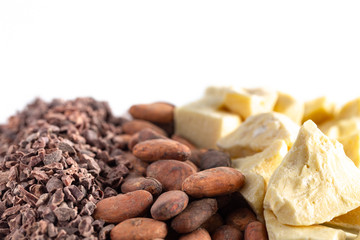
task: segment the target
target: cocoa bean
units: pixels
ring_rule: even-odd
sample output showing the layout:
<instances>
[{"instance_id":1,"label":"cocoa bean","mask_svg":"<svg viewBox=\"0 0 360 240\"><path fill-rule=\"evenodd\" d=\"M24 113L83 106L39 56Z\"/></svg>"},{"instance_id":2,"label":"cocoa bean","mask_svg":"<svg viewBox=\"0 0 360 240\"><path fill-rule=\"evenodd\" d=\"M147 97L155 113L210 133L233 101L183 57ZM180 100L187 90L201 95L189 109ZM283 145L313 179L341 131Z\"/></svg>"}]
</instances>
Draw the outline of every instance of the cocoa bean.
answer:
<instances>
[{"instance_id":1,"label":"cocoa bean","mask_svg":"<svg viewBox=\"0 0 360 240\"><path fill-rule=\"evenodd\" d=\"M217 209L217 203L215 199L207 198L199 200L190 203L186 209L172 220L171 225L172 228L179 233L188 233L194 231L210 218L212 215L216 213Z\"/></svg>"},{"instance_id":2,"label":"cocoa bean","mask_svg":"<svg viewBox=\"0 0 360 240\"><path fill-rule=\"evenodd\" d=\"M178 190L173 190L164 193L160 195L154 203L151 208L151 215L154 219L159 220L167 220L179 214L180 213L187 207L189 199L187 195L183 192Z\"/></svg>"},{"instance_id":3,"label":"cocoa bean","mask_svg":"<svg viewBox=\"0 0 360 240\"><path fill-rule=\"evenodd\" d=\"M198 228L198 229L190 233L184 235L179 238L179 240L211 240L211 236L210 235L206 230L202 228Z\"/></svg>"},{"instance_id":4,"label":"cocoa bean","mask_svg":"<svg viewBox=\"0 0 360 240\"><path fill-rule=\"evenodd\" d=\"M160 239L164 239L167 234L167 228L166 223L152 219L148 218L132 218L124 221L120 223L113 228L110 233L111 240L152 240L157 238Z\"/></svg>"},{"instance_id":5,"label":"cocoa bean","mask_svg":"<svg viewBox=\"0 0 360 240\"><path fill-rule=\"evenodd\" d=\"M241 240L243 239L243 235L241 231L234 227L229 225L223 225L216 230L212 236L212 239L215 240Z\"/></svg>"},{"instance_id":6,"label":"cocoa bean","mask_svg":"<svg viewBox=\"0 0 360 240\"><path fill-rule=\"evenodd\" d=\"M175 190L181 190L182 184L185 179L196 172L191 166L186 163L175 160L161 160L153 163L148 166L146 173L147 177L152 177L158 180L162 185L164 191Z\"/></svg>"},{"instance_id":7,"label":"cocoa bean","mask_svg":"<svg viewBox=\"0 0 360 240\"><path fill-rule=\"evenodd\" d=\"M250 223L246 226L244 236L244 240L267 240L268 238L266 229L264 224L258 221L255 221Z\"/></svg>"},{"instance_id":8,"label":"cocoa bean","mask_svg":"<svg viewBox=\"0 0 360 240\"><path fill-rule=\"evenodd\" d=\"M241 231L244 231L246 226L251 222L257 220L255 215L252 211L247 208L239 208L241 209L237 209L229 214L226 219L226 223L227 225L231 225L237 228Z\"/></svg>"},{"instance_id":9,"label":"cocoa bean","mask_svg":"<svg viewBox=\"0 0 360 240\"><path fill-rule=\"evenodd\" d=\"M145 212L150 206L153 202L153 198L151 194L147 191L143 190L137 190L137 191L126 193L128 194L120 194L116 196L103 199L96 204L96 208L93 215L94 219L100 219L106 222L111 223L118 223L127 219L139 216Z\"/></svg>"},{"instance_id":10,"label":"cocoa bean","mask_svg":"<svg viewBox=\"0 0 360 240\"><path fill-rule=\"evenodd\" d=\"M191 153L190 149L186 146L178 142L168 139L153 139L149 140L136 144L133 148L133 154L140 159L147 162L153 162L153 161L169 159L184 161L188 159Z\"/></svg>"},{"instance_id":11,"label":"cocoa bean","mask_svg":"<svg viewBox=\"0 0 360 240\"><path fill-rule=\"evenodd\" d=\"M238 170L228 167L218 167L201 171L194 174L185 179L182 186L182 190L186 192L189 195L196 198L207 197L211 197L228 194L232 193L240 189L244 183L245 177Z\"/></svg>"},{"instance_id":12,"label":"cocoa bean","mask_svg":"<svg viewBox=\"0 0 360 240\"><path fill-rule=\"evenodd\" d=\"M132 116L133 117L137 119L141 119L153 122L160 123L169 123L173 122L174 116L174 106L170 104L162 102L155 102L157 103L145 104L140 104L134 105L130 107L129 112Z\"/></svg>"},{"instance_id":13,"label":"cocoa bean","mask_svg":"<svg viewBox=\"0 0 360 240\"><path fill-rule=\"evenodd\" d=\"M158 196L162 191L162 186L160 182L154 178L149 177L143 178L145 177L132 177L130 178L126 178L124 182L121 186L121 191L124 193L132 192L138 190L145 190L149 192L154 196Z\"/></svg>"}]
</instances>

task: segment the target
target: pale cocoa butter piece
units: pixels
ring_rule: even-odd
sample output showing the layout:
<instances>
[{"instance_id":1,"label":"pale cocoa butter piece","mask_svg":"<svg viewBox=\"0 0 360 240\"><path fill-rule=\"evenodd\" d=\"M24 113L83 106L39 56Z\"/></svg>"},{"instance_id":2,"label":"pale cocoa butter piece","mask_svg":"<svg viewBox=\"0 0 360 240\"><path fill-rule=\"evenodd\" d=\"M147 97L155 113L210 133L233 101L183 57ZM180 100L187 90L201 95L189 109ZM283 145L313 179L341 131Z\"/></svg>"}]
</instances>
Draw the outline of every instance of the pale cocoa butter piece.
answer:
<instances>
[{"instance_id":1,"label":"pale cocoa butter piece","mask_svg":"<svg viewBox=\"0 0 360 240\"><path fill-rule=\"evenodd\" d=\"M212 215L216 213L217 209L217 203L215 199L205 198L200 200L194 201L189 204L186 209L174 218L171 223L171 227L178 233L188 233L194 231L210 218Z\"/></svg>"},{"instance_id":2,"label":"pale cocoa butter piece","mask_svg":"<svg viewBox=\"0 0 360 240\"><path fill-rule=\"evenodd\" d=\"M237 170L229 167L218 167L201 171L194 174L185 179L182 185L182 190L186 192L189 195L196 198L207 197L212 197L216 196L229 194L239 190L244 183L245 179L243 174Z\"/></svg>"},{"instance_id":3,"label":"pale cocoa butter piece","mask_svg":"<svg viewBox=\"0 0 360 240\"><path fill-rule=\"evenodd\" d=\"M145 190L149 192L154 196L158 196L162 191L162 187L161 183L157 180L155 178L138 176L139 177L136 177L126 178L124 182L121 186L121 189L122 193L126 193L131 192L138 190Z\"/></svg>"},{"instance_id":4,"label":"pale cocoa butter piece","mask_svg":"<svg viewBox=\"0 0 360 240\"><path fill-rule=\"evenodd\" d=\"M243 235L242 232L233 226L227 225L222 225L224 226L220 226L212 235L212 240L241 240L243 239Z\"/></svg>"},{"instance_id":5,"label":"pale cocoa butter piece","mask_svg":"<svg viewBox=\"0 0 360 240\"><path fill-rule=\"evenodd\" d=\"M302 122L306 122L307 120L311 120L317 124L324 123L322 122L328 121L335 118L336 112L336 105L327 98L327 97L324 96L305 102L304 114L303 117Z\"/></svg>"},{"instance_id":6,"label":"pale cocoa butter piece","mask_svg":"<svg viewBox=\"0 0 360 240\"><path fill-rule=\"evenodd\" d=\"M338 139L341 144L342 144L346 155L354 162L355 166L359 168L360 166L360 131L359 131L352 134L342 137L341 137Z\"/></svg>"},{"instance_id":7,"label":"pale cocoa butter piece","mask_svg":"<svg viewBox=\"0 0 360 240\"><path fill-rule=\"evenodd\" d=\"M322 239L326 240L330 239L335 240L343 240L347 239L346 234L343 230L333 228L321 225L316 225L318 224L307 226L294 226L283 224L278 221L276 217L271 210L265 210L264 214L268 236L269 240L296 240L313 239L316 235L316 239ZM352 237L348 239L353 239Z\"/></svg>"},{"instance_id":8,"label":"pale cocoa butter piece","mask_svg":"<svg viewBox=\"0 0 360 240\"><path fill-rule=\"evenodd\" d=\"M232 112L241 115L242 119L246 119L251 116L261 113L268 112L272 111L276 102L277 98L277 92L267 89L262 88L246 89L241 88L239 89L235 89L226 93L225 97L224 102L225 107Z\"/></svg>"},{"instance_id":9,"label":"pale cocoa butter piece","mask_svg":"<svg viewBox=\"0 0 360 240\"><path fill-rule=\"evenodd\" d=\"M257 220L255 215L252 211L247 208L239 208L241 209L237 209L229 214L226 219L226 224L229 225L233 226L240 230L240 231L244 231L246 227L250 222L255 221Z\"/></svg>"},{"instance_id":10,"label":"pale cocoa butter piece","mask_svg":"<svg viewBox=\"0 0 360 240\"><path fill-rule=\"evenodd\" d=\"M163 160L170 159L182 161L188 160L191 154L191 150L186 146L176 141L169 139L153 139L149 140L136 144L133 148L133 154L140 159L147 162L153 162L159 160Z\"/></svg>"},{"instance_id":11,"label":"pale cocoa butter piece","mask_svg":"<svg viewBox=\"0 0 360 240\"><path fill-rule=\"evenodd\" d=\"M296 99L292 96L286 93L280 92L278 92L278 97L276 103L274 107L274 111L283 114L287 116L291 119L296 123L300 125L302 123L302 119L304 114L304 107L305 109L304 103Z\"/></svg>"},{"instance_id":12,"label":"pale cocoa butter piece","mask_svg":"<svg viewBox=\"0 0 360 240\"><path fill-rule=\"evenodd\" d=\"M164 191L175 190L181 190L183 182L186 178L195 173L196 173L195 169L188 164L187 163L175 160L159 160L149 165L146 172L147 177L152 177L158 180L162 185Z\"/></svg>"},{"instance_id":13,"label":"pale cocoa butter piece","mask_svg":"<svg viewBox=\"0 0 360 240\"><path fill-rule=\"evenodd\" d=\"M147 121L134 119L126 122L122 124L122 128L124 132L124 133L132 135L144 129L149 128L160 134L164 136L167 136L167 133L161 128L152 123Z\"/></svg>"},{"instance_id":14,"label":"pale cocoa butter piece","mask_svg":"<svg viewBox=\"0 0 360 240\"><path fill-rule=\"evenodd\" d=\"M166 223L152 219L148 218L132 218L124 221L120 223L113 228L110 233L111 240L152 240L157 238L162 239L166 238L167 232L167 228Z\"/></svg>"},{"instance_id":15,"label":"pale cocoa butter piece","mask_svg":"<svg viewBox=\"0 0 360 240\"><path fill-rule=\"evenodd\" d=\"M360 97L357 98L352 100L348 102L341 108L337 117L341 119L344 119L354 117L360 117Z\"/></svg>"},{"instance_id":16,"label":"pale cocoa butter piece","mask_svg":"<svg viewBox=\"0 0 360 240\"><path fill-rule=\"evenodd\" d=\"M232 160L232 167L237 169L243 173L246 179L244 186L240 189L240 193L241 193L257 216L260 221L264 221L263 212L263 203L266 191L267 185L271 176L276 169L280 164L287 153L288 152L288 148L284 141L280 140L276 140L267 148L261 152L248 157L240 158Z\"/></svg>"},{"instance_id":17,"label":"pale cocoa butter piece","mask_svg":"<svg viewBox=\"0 0 360 240\"><path fill-rule=\"evenodd\" d=\"M279 113L271 112L268 113L264 113L251 116L233 132L218 141L217 146L224 151L229 153L232 158L249 156L262 151L271 145L274 141L283 140L290 149L295 140L299 130L299 126L286 116Z\"/></svg>"},{"instance_id":18,"label":"pale cocoa butter piece","mask_svg":"<svg viewBox=\"0 0 360 240\"><path fill-rule=\"evenodd\" d=\"M150 128L146 128L132 135L131 139L129 140L128 147L131 151L135 145L140 142L153 139L165 139L167 138L163 135L158 133Z\"/></svg>"},{"instance_id":19,"label":"pale cocoa butter piece","mask_svg":"<svg viewBox=\"0 0 360 240\"><path fill-rule=\"evenodd\" d=\"M184 106L178 107L175 110L175 133L187 139L197 147L202 148L216 148L216 142L221 138L227 135L236 129L240 125L241 121L240 117L238 115L231 113L207 105L208 100L204 100L188 104Z\"/></svg>"},{"instance_id":20,"label":"pale cocoa butter piece","mask_svg":"<svg viewBox=\"0 0 360 240\"><path fill-rule=\"evenodd\" d=\"M342 215L360 206L360 171L354 164L345 154L342 145L335 140L330 139L321 132L311 120L304 123L293 146L273 174L270 179L264 202L264 208L272 211L280 223L298 226L305 226L327 222L337 216Z\"/></svg>"},{"instance_id":21,"label":"pale cocoa butter piece","mask_svg":"<svg viewBox=\"0 0 360 240\"><path fill-rule=\"evenodd\" d=\"M326 135L331 138L338 139L345 137L346 137L360 131L360 117L350 117L352 118L338 119L330 120L318 125L319 129Z\"/></svg>"},{"instance_id":22,"label":"pale cocoa butter piece","mask_svg":"<svg viewBox=\"0 0 360 240\"><path fill-rule=\"evenodd\" d=\"M211 236L210 235L206 230L207 229L202 228L198 228L198 229L190 233L184 235L179 238L179 240L211 240Z\"/></svg>"},{"instance_id":23,"label":"pale cocoa butter piece","mask_svg":"<svg viewBox=\"0 0 360 240\"><path fill-rule=\"evenodd\" d=\"M123 221L127 219L139 216L145 212L150 207L153 202L153 198L151 194L147 191L143 190L138 190L124 194L120 194L116 196L103 199L97 203L93 216L95 219L99 219L109 223L118 223Z\"/></svg>"},{"instance_id":24,"label":"pale cocoa butter piece","mask_svg":"<svg viewBox=\"0 0 360 240\"><path fill-rule=\"evenodd\" d=\"M163 193L159 196L152 206L150 211L153 218L157 220L167 220L179 214L180 213L187 207L189 199L187 195L183 192L178 190L174 190Z\"/></svg>"},{"instance_id":25,"label":"pale cocoa butter piece","mask_svg":"<svg viewBox=\"0 0 360 240\"><path fill-rule=\"evenodd\" d=\"M161 123L170 123L173 121L174 117L174 105L168 103L162 102L154 102L156 103L146 104L140 104L134 105L130 107L129 112L132 116L133 118L145 120L152 122Z\"/></svg>"},{"instance_id":26,"label":"pale cocoa butter piece","mask_svg":"<svg viewBox=\"0 0 360 240\"><path fill-rule=\"evenodd\" d=\"M264 224L258 221L254 221L252 222L251 222L246 226L244 234L244 240L268 240L267 232Z\"/></svg>"}]
</instances>

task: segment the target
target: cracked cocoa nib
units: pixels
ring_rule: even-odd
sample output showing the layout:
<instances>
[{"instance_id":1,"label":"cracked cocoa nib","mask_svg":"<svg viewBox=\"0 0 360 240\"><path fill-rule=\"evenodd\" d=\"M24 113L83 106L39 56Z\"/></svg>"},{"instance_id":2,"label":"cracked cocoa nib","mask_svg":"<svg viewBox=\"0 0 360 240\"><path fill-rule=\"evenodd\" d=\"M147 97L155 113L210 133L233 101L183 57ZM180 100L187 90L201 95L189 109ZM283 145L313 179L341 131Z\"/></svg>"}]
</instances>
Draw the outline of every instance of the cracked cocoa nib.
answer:
<instances>
[{"instance_id":1,"label":"cracked cocoa nib","mask_svg":"<svg viewBox=\"0 0 360 240\"><path fill-rule=\"evenodd\" d=\"M109 239L109 233L114 226L92 218L96 203L104 197L113 196L119 194L119 187L132 165L131 153L126 152L127 144L118 143L124 136L122 125L127 120L113 116L107 103L96 101L90 98L79 98L71 101L54 100L48 103L38 99L27 106L24 110L9 118L8 123L0 126L0 239Z\"/></svg>"}]
</instances>

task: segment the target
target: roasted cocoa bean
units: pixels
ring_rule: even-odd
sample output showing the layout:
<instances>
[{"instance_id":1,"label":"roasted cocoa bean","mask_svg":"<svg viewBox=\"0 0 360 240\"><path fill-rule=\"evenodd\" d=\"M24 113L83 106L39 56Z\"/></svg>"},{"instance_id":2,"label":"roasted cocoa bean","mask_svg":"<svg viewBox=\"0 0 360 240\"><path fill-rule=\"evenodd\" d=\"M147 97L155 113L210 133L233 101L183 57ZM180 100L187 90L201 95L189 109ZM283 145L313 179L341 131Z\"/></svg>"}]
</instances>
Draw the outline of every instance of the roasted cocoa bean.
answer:
<instances>
[{"instance_id":1,"label":"roasted cocoa bean","mask_svg":"<svg viewBox=\"0 0 360 240\"><path fill-rule=\"evenodd\" d=\"M186 192L190 196L198 198L205 197L211 197L228 194L232 193L240 189L244 183L245 177L237 170L232 168L226 167L218 167L201 171L194 174L185 179L182 186L182 190Z\"/></svg>"},{"instance_id":2,"label":"roasted cocoa bean","mask_svg":"<svg viewBox=\"0 0 360 240\"><path fill-rule=\"evenodd\" d=\"M153 162L159 160L171 159L176 160L184 161L189 158L191 153L190 149L186 146L178 142L168 139L153 139L149 140L136 144L133 148L133 154L140 159L147 162Z\"/></svg>"},{"instance_id":3,"label":"roasted cocoa bean","mask_svg":"<svg viewBox=\"0 0 360 240\"><path fill-rule=\"evenodd\" d=\"M188 177L195 173L195 170L191 166L186 163L175 160L161 160L153 163L148 166L146 173L147 177L152 177L158 180L162 185L164 191L175 190L181 190L182 185L184 180Z\"/></svg>"},{"instance_id":4,"label":"roasted cocoa bean","mask_svg":"<svg viewBox=\"0 0 360 240\"><path fill-rule=\"evenodd\" d=\"M120 194L116 196L103 199L96 204L96 208L93 217L96 219L100 219L106 222L111 223L118 223L123 221L127 219L139 216L145 212L150 206L153 202L153 198L151 194L147 191L143 190L137 190L137 191L126 193L128 194Z\"/></svg>"},{"instance_id":5,"label":"roasted cocoa bean","mask_svg":"<svg viewBox=\"0 0 360 240\"><path fill-rule=\"evenodd\" d=\"M173 190L164 193L160 195L154 203L151 208L151 215L154 219L159 220L167 220L179 214L180 213L187 207L189 199L187 195L183 192L178 190Z\"/></svg>"},{"instance_id":6,"label":"roasted cocoa bean","mask_svg":"<svg viewBox=\"0 0 360 240\"><path fill-rule=\"evenodd\" d=\"M167 232L167 228L166 223L152 219L148 218L132 218L126 220L122 222L117 225L112 229L110 234L111 240L152 240L157 238L162 239L166 238Z\"/></svg>"},{"instance_id":7,"label":"roasted cocoa bean","mask_svg":"<svg viewBox=\"0 0 360 240\"><path fill-rule=\"evenodd\" d=\"M216 213L217 209L217 203L215 199L207 198L191 202L185 210L174 218L171 223L172 228L179 233L188 233L194 231L210 218L212 215Z\"/></svg>"}]
</instances>

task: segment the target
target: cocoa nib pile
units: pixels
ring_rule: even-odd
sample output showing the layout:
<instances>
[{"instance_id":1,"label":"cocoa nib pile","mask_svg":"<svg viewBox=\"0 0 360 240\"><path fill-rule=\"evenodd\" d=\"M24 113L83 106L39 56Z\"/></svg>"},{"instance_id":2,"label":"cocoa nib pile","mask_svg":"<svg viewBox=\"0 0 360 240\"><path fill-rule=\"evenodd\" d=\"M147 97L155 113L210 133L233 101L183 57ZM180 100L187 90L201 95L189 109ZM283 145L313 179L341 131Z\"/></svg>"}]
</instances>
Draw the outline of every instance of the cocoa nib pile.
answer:
<instances>
[{"instance_id":1,"label":"cocoa nib pile","mask_svg":"<svg viewBox=\"0 0 360 240\"><path fill-rule=\"evenodd\" d=\"M116 195L120 192L118 188L124 177L132 167L132 159L126 151L127 147L126 136L123 132L122 125L127 120L114 117L107 103L96 101L90 98L79 98L72 101L54 100L48 103L38 99L29 105L21 112L10 118L7 124L0 126L0 222L0 239L105 239L109 237L109 233L113 226L105 224L103 220L95 220L91 217L98 201L104 198Z\"/></svg>"}]
</instances>

